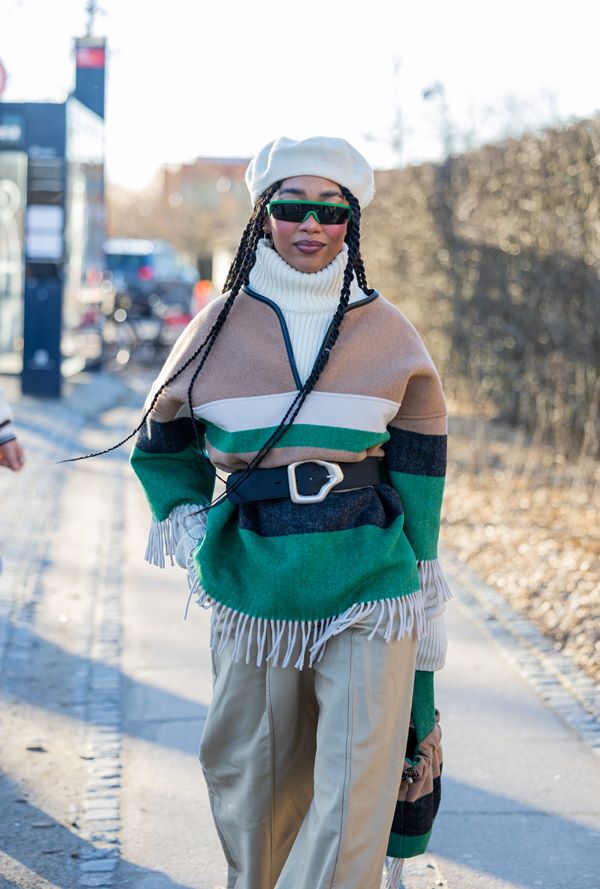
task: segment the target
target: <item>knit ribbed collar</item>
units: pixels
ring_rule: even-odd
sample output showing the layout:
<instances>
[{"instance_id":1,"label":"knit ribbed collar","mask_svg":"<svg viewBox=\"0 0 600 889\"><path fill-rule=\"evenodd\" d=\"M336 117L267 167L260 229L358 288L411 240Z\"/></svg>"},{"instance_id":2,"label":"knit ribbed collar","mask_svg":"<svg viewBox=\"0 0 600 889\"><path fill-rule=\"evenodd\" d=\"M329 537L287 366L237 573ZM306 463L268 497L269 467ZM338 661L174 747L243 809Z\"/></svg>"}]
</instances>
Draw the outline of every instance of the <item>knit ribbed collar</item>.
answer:
<instances>
[{"instance_id":1,"label":"knit ribbed collar","mask_svg":"<svg viewBox=\"0 0 600 889\"><path fill-rule=\"evenodd\" d=\"M317 272L305 273L292 267L272 248L268 245L264 238L257 243L256 260L249 277L249 286L253 291L274 301L283 311L296 312L307 314L333 314L339 302L348 252L347 244L325 268ZM359 288L355 275L351 282L350 303L365 298L365 293Z\"/></svg>"}]
</instances>

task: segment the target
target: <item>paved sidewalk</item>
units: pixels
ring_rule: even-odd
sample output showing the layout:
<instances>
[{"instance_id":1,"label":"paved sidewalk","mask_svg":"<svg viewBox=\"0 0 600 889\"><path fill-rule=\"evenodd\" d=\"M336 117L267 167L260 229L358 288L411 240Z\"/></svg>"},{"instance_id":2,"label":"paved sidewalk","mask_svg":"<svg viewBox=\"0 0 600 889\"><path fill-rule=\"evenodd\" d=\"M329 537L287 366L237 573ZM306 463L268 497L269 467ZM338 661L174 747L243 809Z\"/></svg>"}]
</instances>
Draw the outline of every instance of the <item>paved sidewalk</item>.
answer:
<instances>
[{"instance_id":1,"label":"paved sidewalk","mask_svg":"<svg viewBox=\"0 0 600 889\"><path fill-rule=\"evenodd\" d=\"M183 617L188 595L184 571L176 566L162 570L143 563L149 521L147 507L136 484L130 486L127 502L130 548L125 570L123 674L125 678L123 702L123 762L125 779L122 792L123 856L130 864L156 872L142 877L128 866L119 872L118 889L160 889L177 886L192 889L213 889L226 886L225 864L209 810L207 794L198 758L200 738L211 695L211 670L208 643L209 614L192 603L186 622Z\"/></svg>"},{"instance_id":2,"label":"paved sidewalk","mask_svg":"<svg viewBox=\"0 0 600 889\"><path fill-rule=\"evenodd\" d=\"M72 888L99 885L99 878L115 869L119 848L119 802L120 694L120 591L117 572L121 557L114 541L123 546L123 523L118 510L126 468L126 452L93 461L59 465L61 459L109 445L122 432L109 421L118 404L126 406L128 415L137 415L141 397L129 381L100 374L79 377L67 387L67 396L59 402L17 397L15 380L2 380L14 405L19 435L26 449L26 466L20 474L1 472L0 489L4 506L0 514L0 542L4 555L4 572L0 579L0 643L2 736L0 886Z\"/></svg>"},{"instance_id":3,"label":"paved sidewalk","mask_svg":"<svg viewBox=\"0 0 600 889\"><path fill-rule=\"evenodd\" d=\"M0 579L0 641L3 771L0 775L0 888L45 889L91 887L122 889L211 889L225 886L225 866L211 816L197 755L202 725L210 699L209 615L192 604L186 623L182 621L188 591L180 568L155 569L142 562L149 516L141 493L127 466L127 447L112 455L81 463L54 465L56 459L107 446L122 437L136 420L148 377L111 378L101 374L79 380L65 403L23 401L17 404L17 417L29 459L21 476L1 473L0 488L6 506L0 517L0 542L5 555L5 573ZM430 853L406 864L406 889L600 889L600 757L598 753L597 689L586 683L497 598L448 554L446 562L458 596L447 608L451 643L447 667L438 680L438 696L444 734L443 800Z\"/></svg>"},{"instance_id":4,"label":"paved sidewalk","mask_svg":"<svg viewBox=\"0 0 600 889\"><path fill-rule=\"evenodd\" d=\"M591 723L599 726L567 691L567 699L553 690L554 680L546 673L549 689L544 702L540 680L531 669L536 648L515 645L515 638L483 604L491 592L447 554L446 565L458 597L448 607L448 630L451 642L447 666L439 678L439 704L442 712L445 758L442 805L430 850L448 889L515 889L519 887L553 889L600 889L600 753L598 732L590 732ZM525 629L523 620L513 614L512 627L515 633ZM414 882L414 889L424 889L441 884ZM544 640L539 653L543 658Z\"/></svg>"}]
</instances>

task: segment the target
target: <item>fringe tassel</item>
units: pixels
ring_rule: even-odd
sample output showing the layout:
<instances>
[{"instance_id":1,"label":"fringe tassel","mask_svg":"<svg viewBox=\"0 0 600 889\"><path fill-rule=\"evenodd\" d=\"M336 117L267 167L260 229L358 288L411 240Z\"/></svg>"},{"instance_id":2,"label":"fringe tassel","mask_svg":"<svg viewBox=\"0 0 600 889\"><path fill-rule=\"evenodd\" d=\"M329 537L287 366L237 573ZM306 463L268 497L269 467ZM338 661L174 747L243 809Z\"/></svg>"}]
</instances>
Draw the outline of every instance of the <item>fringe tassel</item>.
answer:
<instances>
[{"instance_id":1,"label":"fringe tassel","mask_svg":"<svg viewBox=\"0 0 600 889\"><path fill-rule=\"evenodd\" d=\"M340 615L330 618L312 621L287 621L253 617L220 604L204 590L197 577L190 554L188 569L189 593L185 617L192 595L199 606L213 609L210 633L210 648L222 654L229 641L233 640L232 657L234 663L243 659L248 663L255 662L257 667L270 660L273 666L287 667L295 655L294 667L301 670L307 663L310 668L323 657L327 641L378 610L377 622L367 637L371 640L377 632L381 631L386 642L410 635L415 629L419 639L426 634L426 621L421 590L405 596L355 605Z\"/></svg>"},{"instance_id":2,"label":"fringe tassel","mask_svg":"<svg viewBox=\"0 0 600 889\"><path fill-rule=\"evenodd\" d=\"M421 590L424 596L426 617L430 619L445 610L445 602L453 598L452 592L446 580L439 559L421 561L417 563Z\"/></svg>"},{"instance_id":3,"label":"fringe tassel","mask_svg":"<svg viewBox=\"0 0 600 889\"><path fill-rule=\"evenodd\" d=\"M170 564L174 565L173 557L177 546L177 535L176 531L179 521L185 527L185 520L197 510L192 504L183 504L174 508L166 519L159 522L152 519L145 556L145 561L160 568L165 568L165 556L170 558Z\"/></svg>"},{"instance_id":4,"label":"fringe tassel","mask_svg":"<svg viewBox=\"0 0 600 889\"><path fill-rule=\"evenodd\" d=\"M162 522L152 521L149 533L145 559L148 563L161 568L165 568L165 556L169 556L171 565L174 564L173 556L175 552L176 543L171 518L170 516Z\"/></svg>"},{"instance_id":5,"label":"fringe tassel","mask_svg":"<svg viewBox=\"0 0 600 889\"><path fill-rule=\"evenodd\" d=\"M186 570L187 568L188 597L184 613L184 619L186 621L190 602L193 596L196 596L196 601L204 607L211 607L207 604L203 604L200 600L207 595L198 578L193 562L193 551L188 555ZM211 648L213 647L211 638Z\"/></svg>"},{"instance_id":6,"label":"fringe tassel","mask_svg":"<svg viewBox=\"0 0 600 889\"><path fill-rule=\"evenodd\" d=\"M387 856L385 860L386 884L385 883L386 889L401 889L402 885L402 872L404 863L404 859L395 858Z\"/></svg>"}]
</instances>

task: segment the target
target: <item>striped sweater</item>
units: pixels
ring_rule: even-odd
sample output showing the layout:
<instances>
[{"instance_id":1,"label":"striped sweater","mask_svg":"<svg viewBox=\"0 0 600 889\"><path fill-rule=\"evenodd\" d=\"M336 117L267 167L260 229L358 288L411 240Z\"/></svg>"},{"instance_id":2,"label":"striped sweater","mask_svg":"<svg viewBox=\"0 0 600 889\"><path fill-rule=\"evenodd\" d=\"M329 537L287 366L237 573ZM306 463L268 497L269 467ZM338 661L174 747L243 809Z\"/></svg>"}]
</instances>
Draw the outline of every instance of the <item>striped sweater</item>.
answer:
<instances>
[{"instance_id":1,"label":"striped sweater","mask_svg":"<svg viewBox=\"0 0 600 889\"><path fill-rule=\"evenodd\" d=\"M311 371L330 322L337 307L348 250L345 244L337 258L318 273L304 274L290 267L265 240L258 242L256 261L251 271L249 283L253 291L271 300L282 312L289 335L291 347L301 382L305 382ZM435 588L430 586L425 599L426 635L419 641L416 660L417 670L440 670L445 664L447 641L444 613L445 606L438 596ZM350 289L350 304L365 297L354 277ZM189 540L180 555L185 556L196 540ZM198 523L199 536L203 536L205 529Z\"/></svg>"},{"instance_id":2,"label":"striped sweater","mask_svg":"<svg viewBox=\"0 0 600 889\"><path fill-rule=\"evenodd\" d=\"M437 561L437 543L446 458L446 406L438 373L418 333L401 312L375 291L368 296L356 294L347 311L328 364L291 427L260 465L267 467L316 458L347 462L374 456L384 459L387 481L377 486L330 494L322 504L294 504L289 499L242 504L222 503L208 511L205 535L193 553L193 575L199 603L215 608L213 645L235 634L237 655L259 661L267 655L287 666L298 631L305 641L296 666L314 662L329 638L377 608L385 638L425 632L425 607L434 612L449 594ZM132 453L132 464L145 489L155 521L148 556L159 565L174 547L173 531L195 505L208 505L214 493L215 469L229 472L244 468L278 424L302 384L283 313L275 301L249 287L238 296L193 389L193 413L203 433L203 451L196 451L187 403L187 391L195 362L163 391ZM180 338L152 390L173 374L206 336L225 301L223 296L210 303L191 323Z\"/></svg>"},{"instance_id":3,"label":"striped sweater","mask_svg":"<svg viewBox=\"0 0 600 889\"><path fill-rule=\"evenodd\" d=\"M261 246L248 288L239 294L192 391L193 412L202 436L202 450L196 449L186 395L196 361L164 389L133 449L131 461L147 495L153 518L147 558L161 566L190 531L200 540L190 550L191 589L200 605L212 606L211 646L234 639L234 656L259 663L267 657L288 667L292 650L300 638L302 654L294 664L298 669L319 659L329 638L371 611L377 611L377 631L389 639L431 626L450 594L436 559L446 459L446 406L439 376L419 335L401 312L376 292L364 296L353 283L351 299L327 367L292 425L261 465L282 466L297 460L318 458L347 462L374 456L383 459L387 480L377 486L330 494L322 504L296 504L284 499L235 505L227 501L199 514L197 508L213 499L216 473L243 469L273 431L295 397L315 358L314 338L327 334L321 317L312 319L313 334L305 338L276 294ZM439 802L441 762L440 729L434 713L433 673L422 667L415 675L410 742L387 851L393 864L387 882L396 887L393 859L413 856L425 851ZM206 307L184 331L148 397L181 366L207 335L225 300L221 296ZM330 282L336 306L346 254L336 258L332 282L329 268L313 275L300 275L299 287Z\"/></svg>"}]
</instances>

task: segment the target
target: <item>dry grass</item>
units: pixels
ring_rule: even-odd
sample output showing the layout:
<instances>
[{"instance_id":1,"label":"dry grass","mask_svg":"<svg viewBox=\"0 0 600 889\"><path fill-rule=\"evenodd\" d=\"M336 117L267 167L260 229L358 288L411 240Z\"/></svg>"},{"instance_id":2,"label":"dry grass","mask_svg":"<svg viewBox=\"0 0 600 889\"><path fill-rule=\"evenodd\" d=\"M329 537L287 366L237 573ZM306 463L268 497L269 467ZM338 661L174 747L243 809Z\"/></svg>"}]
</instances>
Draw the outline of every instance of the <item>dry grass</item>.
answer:
<instances>
[{"instance_id":1,"label":"dry grass","mask_svg":"<svg viewBox=\"0 0 600 889\"><path fill-rule=\"evenodd\" d=\"M482 578L501 592L515 609L528 617L562 649L572 655L590 677L600 681L600 468L596 461L582 461L578 464L568 463L545 446L524 443L522 433L488 421L477 421L456 410L450 424L449 461L443 537Z\"/></svg>"}]
</instances>

